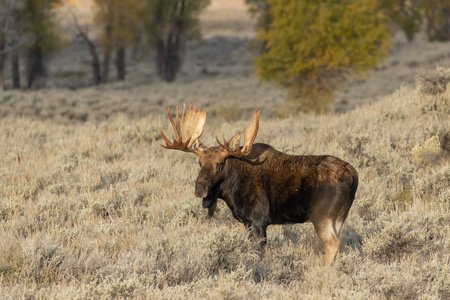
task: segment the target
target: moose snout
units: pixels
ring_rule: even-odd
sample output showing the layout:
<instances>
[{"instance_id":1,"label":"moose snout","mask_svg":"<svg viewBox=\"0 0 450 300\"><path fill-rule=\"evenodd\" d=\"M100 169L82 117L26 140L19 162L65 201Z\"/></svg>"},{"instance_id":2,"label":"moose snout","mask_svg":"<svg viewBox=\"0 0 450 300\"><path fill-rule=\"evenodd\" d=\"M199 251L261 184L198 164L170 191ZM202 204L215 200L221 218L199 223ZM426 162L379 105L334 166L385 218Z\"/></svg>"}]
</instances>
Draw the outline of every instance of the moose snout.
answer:
<instances>
[{"instance_id":1,"label":"moose snout","mask_svg":"<svg viewBox=\"0 0 450 300\"><path fill-rule=\"evenodd\" d=\"M199 198L206 198L208 194L209 190L209 186L207 181L205 180L199 179L196 181L195 188L195 196Z\"/></svg>"}]
</instances>

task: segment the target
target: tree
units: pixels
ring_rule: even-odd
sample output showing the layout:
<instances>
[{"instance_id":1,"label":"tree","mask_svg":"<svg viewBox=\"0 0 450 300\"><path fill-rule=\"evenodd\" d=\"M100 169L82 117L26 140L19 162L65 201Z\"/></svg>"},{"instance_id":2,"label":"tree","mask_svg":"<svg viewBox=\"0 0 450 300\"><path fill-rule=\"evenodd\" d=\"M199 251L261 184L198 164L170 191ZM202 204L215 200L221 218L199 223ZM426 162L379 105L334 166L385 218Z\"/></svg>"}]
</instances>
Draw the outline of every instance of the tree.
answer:
<instances>
[{"instance_id":1,"label":"tree","mask_svg":"<svg viewBox=\"0 0 450 300\"><path fill-rule=\"evenodd\" d=\"M56 48L59 40L52 14L53 10L60 0L5 0L0 5L0 90L3 86L3 66L7 55L10 55L12 70L12 87L15 89L20 88L20 69L19 52L25 50L27 66L27 86L30 87L35 83L36 78L45 74L45 70L44 57L52 50Z\"/></svg>"},{"instance_id":2,"label":"tree","mask_svg":"<svg viewBox=\"0 0 450 300\"><path fill-rule=\"evenodd\" d=\"M19 48L21 44L21 34L22 28L21 18L25 5L25 0L10 0L4 2L5 6L5 10L8 15L3 32L3 37L4 39L8 38L9 42L9 48L7 52L11 56L12 84L12 89L20 89L20 73L19 52ZM7 29L8 34L4 33Z\"/></svg>"},{"instance_id":3,"label":"tree","mask_svg":"<svg viewBox=\"0 0 450 300\"><path fill-rule=\"evenodd\" d=\"M267 31L269 30L269 26L272 20L269 12L270 8L268 0L245 0L248 5L250 14L255 18L256 18L256 22L255 26L257 31L262 30ZM266 46L266 42L260 42L259 52L262 53L265 51Z\"/></svg>"},{"instance_id":4,"label":"tree","mask_svg":"<svg viewBox=\"0 0 450 300\"><path fill-rule=\"evenodd\" d=\"M3 87L4 65L6 54L6 45L5 36L2 34L0 34L0 91L4 90L3 89Z\"/></svg>"},{"instance_id":5,"label":"tree","mask_svg":"<svg viewBox=\"0 0 450 300\"><path fill-rule=\"evenodd\" d=\"M27 87L30 88L35 85L38 78L46 77L45 56L49 53L57 49L60 43L59 33L56 30L57 27L54 21L53 10L60 2L60 0L27 0L25 6L23 21L26 25L26 32L31 42L26 48L26 52L27 58L26 62L27 68Z\"/></svg>"},{"instance_id":6,"label":"tree","mask_svg":"<svg viewBox=\"0 0 450 300\"><path fill-rule=\"evenodd\" d=\"M422 23L422 19L420 5L421 0L380 0L380 6L385 12L389 19L401 29L405 34L408 40L411 41L418 32L420 31Z\"/></svg>"},{"instance_id":7,"label":"tree","mask_svg":"<svg viewBox=\"0 0 450 300\"><path fill-rule=\"evenodd\" d=\"M200 30L198 16L201 11L209 4L209 0L145 0L146 4L144 20L146 20L146 28L149 41L156 46L158 75L164 80L168 82L174 81L181 65L181 53L184 47L186 41L200 37Z\"/></svg>"},{"instance_id":8,"label":"tree","mask_svg":"<svg viewBox=\"0 0 450 300\"><path fill-rule=\"evenodd\" d=\"M8 16L6 3L1 3L0 6L0 91L3 90L4 82L3 75L4 77L4 65L6 58L8 39L8 35L7 33L9 25L9 20Z\"/></svg>"},{"instance_id":9,"label":"tree","mask_svg":"<svg viewBox=\"0 0 450 300\"><path fill-rule=\"evenodd\" d=\"M98 52L97 47L94 41L89 37L88 29L84 28L79 24L78 20L77 15L71 7L70 11L72 15L74 21L74 25L76 29L76 36L82 38L85 42L88 48L91 59L91 64L93 75L93 80L95 85L99 85L102 80L101 71L101 67L100 58ZM68 3L69 6L72 6L73 3Z\"/></svg>"},{"instance_id":10,"label":"tree","mask_svg":"<svg viewBox=\"0 0 450 300\"><path fill-rule=\"evenodd\" d=\"M256 71L262 79L276 82L289 89L289 97L299 100L305 110L313 109L319 112L324 111L336 87L350 75L359 75L376 66L380 57L387 55L391 33L387 30L385 14L378 10L377 0L268 0L270 8L269 12L272 19L268 30L261 30L258 34L258 39L266 44L266 51L255 59Z\"/></svg>"},{"instance_id":11,"label":"tree","mask_svg":"<svg viewBox=\"0 0 450 300\"><path fill-rule=\"evenodd\" d=\"M446 0L422 0L421 6L426 22L426 32L429 40L434 41L450 41L450 1Z\"/></svg>"},{"instance_id":12,"label":"tree","mask_svg":"<svg viewBox=\"0 0 450 300\"><path fill-rule=\"evenodd\" d=\"M389 19L401 29L403 30L409 40L413 39L415 35L419 32L423 23L425 26L425 31L429 40L434 41L446 41L450 40L450 1L446 0L380 0L380 6L386 13Z\"/></svg>"},{"instance_id":13,"label":"tree","mask_svg":"<svg viewBox=\"0 0 450 300\"><path fill-rule=\"evenodd\" d=\"M137 39L137 35L139 31L139 26L142 21L138 18L143 8L143 2L140 0L129 0L125 1L119 0L95 0L98 10L95 16L95 23L102 29L100 37L100 43L103 48L104 57L103 64L102 82L107 82L109 79L109 67L112 53L116 50L116 58L117 76L119 80L125 80L125 52L126 46L134 43Z\"/></svg>"},{"instance_id":14,"label":"tree","mask_svg":"<svg viewBox=\"0 0 450 300\"><path fill-rule=\"evenodd\" d=\"M113 44L112 28L115 17L113 7L116 1L114 0L95 0L95 2L98 7L98 11L95 17L97 24L102 28L101 35L101 44L103 48L103 71L101 77L101 81L106 84L109 80L109 68L112 50Z\"/></svg>"},{"instance_id":15,"label":"tree","mask_svg":"<svg viewBox=\"0 0 450 300\"><path fill-rule=\"evenodd\" d=\"M142 22L140 18L143 7L143 0L129 0L125 1L117 0L95 0L93 9L95 9L94 24L99 30L98 41L91 37L87 28L79 24L76 13L71 9L72 14L77 32L77 36L82 37L88 47L91 58L91 63L95 85L109 82L109 70L113 53L116 52L116 58L117 78L124 81L126 73L125 70L126 65L125 61L126 47L133 44L139 38L135 37L141 32ZM71 6L77 1L72 1L73 3L67 3Z\"/></svg>"}]
</instances>

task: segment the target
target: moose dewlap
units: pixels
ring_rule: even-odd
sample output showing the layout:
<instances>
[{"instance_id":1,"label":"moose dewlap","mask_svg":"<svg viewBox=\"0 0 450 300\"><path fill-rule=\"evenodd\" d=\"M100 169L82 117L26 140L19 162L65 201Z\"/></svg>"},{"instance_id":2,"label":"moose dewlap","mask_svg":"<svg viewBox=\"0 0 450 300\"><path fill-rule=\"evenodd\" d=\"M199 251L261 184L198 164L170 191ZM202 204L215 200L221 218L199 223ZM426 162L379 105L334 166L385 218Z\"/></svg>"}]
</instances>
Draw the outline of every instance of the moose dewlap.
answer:
<instances>
[{"instance_id":1,"label":"moose dewlap","mask_svg":"<svg viewBox=\"0 0 450 300\"><path fill-rule=\"evenodd\" d=\"M199 157L200 170L195 185L195 196L202 199L203 207L208 208L208 215L213 216L218 198L223 199L236 219L243 223L250 232L251 237L259 241L262 254L266 241L266 230L268 225L276 224L312 222L319 237L325 248L325 265L332 265L339 247L339 234L355 197L358 184L358 175L355 169L348 163L332 156L298 156L285 154L266 144L254 143L258 131L260 111L255 110L250 121L244 132L244 146L240 146L241 134L234 135L228 142L221 143L216 137L219 146L207 147L198 140L202 134L206 120L206 112L191 105L187 112L184 104L183 112L180 120L177 106L176 121L172 118L169 107L168 114L176 136L172 144L161 130L161 134L166 144L162 147L194 153Z\"/></svg>"}]
</instances>

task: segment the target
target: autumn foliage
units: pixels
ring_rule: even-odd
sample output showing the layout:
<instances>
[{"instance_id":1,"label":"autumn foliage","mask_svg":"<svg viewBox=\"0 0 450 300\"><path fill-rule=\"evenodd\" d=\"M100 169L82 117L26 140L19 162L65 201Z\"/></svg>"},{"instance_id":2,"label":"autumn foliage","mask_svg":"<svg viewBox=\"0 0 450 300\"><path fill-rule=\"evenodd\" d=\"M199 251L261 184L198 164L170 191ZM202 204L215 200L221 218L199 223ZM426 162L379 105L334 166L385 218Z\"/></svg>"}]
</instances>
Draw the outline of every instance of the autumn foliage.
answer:
<instances>
[{"instance_id":1,"label":"autumn foliage","mask_svg":"<svg viewBox=\"0 0 450 300\"><path fill-rule=\"evenodd\" d=\"M274 81L288 88L290 97L301 101L302 105L305 110L313 109L317 111L323 111L334 90L348 75L361 74L376 66L380 58L386 55L389 46L390 34L385 24L385 15L377 9L377 0L346 0L332 1L322 0L318 1L306 0L301 1L293 0L268 0L270 8L269 13L272 20L268 30L261 30L258 34L258 39L266 44L266 49L260 56L255 59L257 73L265 80Z\"/></svg>"}]
</instances>

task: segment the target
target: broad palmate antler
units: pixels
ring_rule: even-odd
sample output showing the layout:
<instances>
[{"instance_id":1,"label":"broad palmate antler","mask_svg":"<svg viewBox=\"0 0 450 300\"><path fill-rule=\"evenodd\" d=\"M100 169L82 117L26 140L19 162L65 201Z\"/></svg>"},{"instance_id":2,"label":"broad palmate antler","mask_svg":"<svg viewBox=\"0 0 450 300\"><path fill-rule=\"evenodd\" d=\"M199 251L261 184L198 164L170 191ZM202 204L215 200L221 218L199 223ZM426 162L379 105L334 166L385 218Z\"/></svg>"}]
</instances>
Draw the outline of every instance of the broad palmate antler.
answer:
<instances>
[{"instance_id":1,"label":"broad palmate antler","mask_svg":"<svg viewBox=\"0 0 450 300\"><path fill-rule=\"evenodd\" d=\"M260 111L254 109L250 122L247 126L244 131L244 146L240 149L240 141L241 137L240 134L235 135L230 141L237 141L236 145L233 150L228 143L224 139L224 143L221 143L216 135L216 139L219 145L227 151L230 156L234 156L239 158L244 156L251 150L257 134L259 127L259 123Z\"/></svg>"},{"instance_id":2,"label":"broad palmate antler","mask_svg":"<svg viewBox=\"0 0 450 300\"><path fill-rule=\"evenodd\" d=\"M160 145L163 147L169 149L179 150L187 152L192 152L196 154L198 153L198 150L191 148L194 142L198 141L199 137L202 135L206 120L206 111L201 111L201 106L197 112L197 107L192 108L192 103L190 106L186 114L186 107L183 103L183 112L180 120L179 117L179 109L177 105L176 117L176 121L174 121L171 115L169 106L168 111L168 115L175 133L176 137L172 143L168 140L161 129L160 130L161 135L167 145Z\"/></svg>"}]
</instances>

